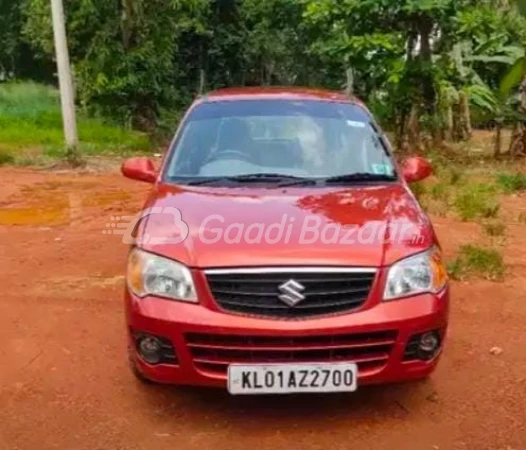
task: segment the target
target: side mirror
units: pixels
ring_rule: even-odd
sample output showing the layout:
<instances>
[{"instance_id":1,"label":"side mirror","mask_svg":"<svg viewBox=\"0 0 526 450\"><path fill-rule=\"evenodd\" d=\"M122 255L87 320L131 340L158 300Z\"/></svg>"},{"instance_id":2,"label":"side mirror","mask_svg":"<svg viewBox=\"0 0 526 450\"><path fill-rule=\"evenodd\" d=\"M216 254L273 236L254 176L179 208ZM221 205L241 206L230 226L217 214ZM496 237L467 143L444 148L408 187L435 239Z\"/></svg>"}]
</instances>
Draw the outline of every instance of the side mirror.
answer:
<instances>
[{"instance_id":1,"label":"side mirror","mask_svg":"<svg viewBox=\"0 0 526 450\"><path fill-rule=\"evenodd\" d=\"M124 176L128 178L145 182L150 183L155 183L157 176L157 174L154 163L148 158L144 157L137 157L128 159L123 163L121 167L121 171Z\"/></svg>"},{"instance_id":2,"label":"side mirror","mask_svg":"<svg viewBox=\"0 0 526 450\"><path fill-rule=\"evenodd\" d=\"M433 170L431 165L427 159L420 157L411 157L404 161L402 165L402 173L404 178L408 183L412 183L421 181L427 178L432 174Z\"/></svg>"}]
</instances>

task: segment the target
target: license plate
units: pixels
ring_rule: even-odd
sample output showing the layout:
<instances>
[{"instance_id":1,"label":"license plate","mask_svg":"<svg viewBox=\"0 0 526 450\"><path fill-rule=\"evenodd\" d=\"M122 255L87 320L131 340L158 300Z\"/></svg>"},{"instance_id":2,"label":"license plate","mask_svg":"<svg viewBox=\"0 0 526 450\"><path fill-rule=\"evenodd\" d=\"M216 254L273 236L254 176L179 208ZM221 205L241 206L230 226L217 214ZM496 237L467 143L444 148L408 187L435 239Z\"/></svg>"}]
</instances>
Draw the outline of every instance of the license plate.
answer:
<instances>
[{"instance_id":1,"label":"license plate","mask_svg":"<svg viewBox=\"0 0 526 450\"><path fill-rule=\"evenodd\" d=\"M283 364L261 365L230 365L228 369L228 389L231 395L276 394L309 393L352 392L356 391L358 369L355 363L332 363L330 364Z\"/></svg>"}]
</instances>

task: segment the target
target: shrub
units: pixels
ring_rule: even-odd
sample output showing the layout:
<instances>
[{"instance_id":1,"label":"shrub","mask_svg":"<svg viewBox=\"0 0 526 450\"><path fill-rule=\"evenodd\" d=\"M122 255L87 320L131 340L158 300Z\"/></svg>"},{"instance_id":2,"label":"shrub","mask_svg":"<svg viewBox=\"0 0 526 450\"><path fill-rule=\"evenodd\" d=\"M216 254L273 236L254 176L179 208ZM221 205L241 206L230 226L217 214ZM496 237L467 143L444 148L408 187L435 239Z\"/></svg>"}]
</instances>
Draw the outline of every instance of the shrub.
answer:
<instances>
[{"instance_id":1,"label":"shrub","mask_svg":"<svg viewBox=\"0 0 526 450\"><path fill-rule=\"evenodd\" d=\"M515 174L499 174L496 179L498 184L505 193L513 193L519 191L526 190L526 174L517 173Z\"/></svg>"},{"instance_id":2,"label":"shrub","mask_svg":"<svg viewBox=\"0 0 526 450\"><path fill-rule=\"evenodd\" d=\"M431 189L431 195L433 199L438 200L448 200L449 194L448 189L446 185L442 183L438 183L440 184L435 184Z\"/></svg>"},{"instance_id":3,"label":"shrub","mask_svg":"<svg viewBox=\"0 0 526 450\"><path fill-rule=\"evenodd\" d=\"M504 277L505 267L502 255L497 251L493 249L487 249L468 244L461 247L457 258L448 265L448 269L450 274L453 279L460 280L464 279L469 276L477 276L492 280L500 280Z\"/></svg>"},{"instance_id":4,"label":"shrub","mask_svg":"<svg viewBox=\"0 0 526 450\"><path fill-rule=\"evenodd\" d=\"M473 220L478 217L487 218L493 218L497 216L500 209L500 205L495 197L494 188L491 186L483 184L468 184L459 191L455 200L454 205L459 215L463 221Z\"/></svg>"},{"instance_id":5,"label":"shrub","mask_svg":"<svg viewBox=\"0 0 526 450\"><path fill-rule=\"evenodd\" d=\"M421 202L423 197L426 193L426 188L424 184L422 183L415 183L411 185L411 190L420 203Z\"/></svg>"}]
</instances>

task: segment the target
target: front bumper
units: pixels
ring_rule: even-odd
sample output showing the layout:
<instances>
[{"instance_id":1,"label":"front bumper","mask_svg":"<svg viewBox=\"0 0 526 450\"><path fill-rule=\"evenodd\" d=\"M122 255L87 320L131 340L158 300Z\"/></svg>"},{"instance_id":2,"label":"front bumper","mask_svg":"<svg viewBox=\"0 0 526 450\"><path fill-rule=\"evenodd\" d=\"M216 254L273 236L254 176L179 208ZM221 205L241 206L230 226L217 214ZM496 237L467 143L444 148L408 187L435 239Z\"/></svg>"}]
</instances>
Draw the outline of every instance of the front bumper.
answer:
<instances>
[{"instance_id":1,"label":"front bumper","mask_svg":"<svg viewBox=\"0 0 526 450\"><path fill-rule=\"evenodd\" d=\"M449 300L449 290L445 289L438 295L426 294L389 302L381 302L374 291L362 310L342 315L301 320L277 320L235 315L223 312L212 306L213 300L202 284L199 288L205 297L198 305L147 297L140 299L127 291L125 295L127 316L128 334L130 352L138 370L147 378L160 383L206 386L226 387L226 370L219 371L200 364L188 343L188 336L201 335L244 339L248 336L263 339L310 339L314 336L326 339L332 336L349 335L364 335L389 332L395 335L383 362L360 365L358 385L397 382L427 377L435 368L441 352L430 361L404 360L404 352L411 336L433 330L439 330L444 341L448 322ZM177 365L169 364L151 365L142 360L135 350L134 332L146 333L165 338L173 344L177 358ZM318 362L314 357L308 362ZM257 358L250 363L258 364Z\"/></svg>"}]
</instances>

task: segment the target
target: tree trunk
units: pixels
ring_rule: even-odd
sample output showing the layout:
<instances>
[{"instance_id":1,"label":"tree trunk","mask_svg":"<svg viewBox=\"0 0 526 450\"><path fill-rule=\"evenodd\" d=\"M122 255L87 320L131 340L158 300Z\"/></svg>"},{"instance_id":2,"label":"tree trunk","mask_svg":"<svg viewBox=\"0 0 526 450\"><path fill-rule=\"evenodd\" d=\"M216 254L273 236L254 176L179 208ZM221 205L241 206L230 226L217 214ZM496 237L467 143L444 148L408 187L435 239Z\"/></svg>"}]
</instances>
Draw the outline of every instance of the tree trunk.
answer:
<instances>
[{"instance_id":1,"label":"tree trunk","mask_svg":"<svg viewBox=\"0 0 526 450\"><path fill-rule=\"evenodd\" d=\"M201 95L204 93L206 84L206 72L202 69L200 69L199 74L200 74L199 83L199 95Z\"/></svg>"},{"instance_id":2,"label":"tree trunk","mask_svg":"<svg viewBox=\"0 0 526 450\"><path fill-rule=\"evenodd\" d=\"M510 146L509 153L512 158L521 157L526 157L526 130L525 121L521 119L517 125L517 127L511 140ZM519 111L520 115L526 115L526 75L522 82L520 87L521 103Z\"/></svg>"},{"instance_id":3,"label":"tree trunk","mask_svg":"<svg viewBox=\"0 0 526 450\"><path fill-rule=\"evenodd\" d=\"M495 138L494 153L493 155L495 159L499 158L501 154L502 144L502 122L499 118L496 122L496 131Z\"/></svg>"},{"instance_id":4,"label":"tree trunk","mask_svg":"<svg viewBox=\"0 0 526 450\"><path fill-rule=\"evenodd\" d=\"M407 115L402 111L397 115L398 119L396 126L395 135L395 146L399 151L403 153L406 148L407 136Z\"/></svg>"},{"instance_id":5,"label":"tree trunk","mask_svg":"<svg viewBox=\"0 0 526 450\"><path fill-rule=\"evenodd\" d=\"M460 115L460 106L458 102L452 105L453 121L453 140L454 142L458 142L462 140L462 129Z\"/></svg>"},{"instance_id":6,"label":"tree trunk","mask_svg":"<svg viewBox=\"0 0 526 450\"><path fill-rule=\"evenodd\" d=\"M425 113L431 116L435 114L436 110L436 102L437 96L433 78L431 73L432 53L430 40L433 22L423 21L422 22L419 27L421 42L420 56L422 64L423 77L421 81Z\"/></svg>"},{"instance_id":7,"label":"tree trunk","mask_svg":"<svg viewBox=\"0 0 526 450\"><path fill-rule=\"evenodd\" d=\"M353 70L350 66L346 71L346 81L345 94L349 96L351 96L354 92L354 72Z\"/></svg>"},{"instance_id":8,"label":"tree trunk","mask_svg":"<svg viewBox=\"0 0 526 450\"><path fill-rule=\"evenodd\" d=\"M453 108L451 104L448 104L446 111L446 120L445 139L448 141L453 141L454 135L454 121Z\"/></svg>"},{"instance_id":9,"label":"tree trunk","mask_svg":"<svg viewBox=\"0 0 526 450\"><path fill-rule=\"evenodd\" d=\"M422 77L421 80L422 96L424 112L428 117L430 122L430 130L433 142L436 144L441 144L441 137L440 128L438 125L438 111L437 104L438 97L433 74L433 68L431 39L434 23L432 17L426 15L418 17L416 24L420 37L420 68Z\"/></svg>"},{"instance_id":10,"label":"tree trunk","mask_svg":"<svg viewBox=\"0 0 526 450\"><path fill-rule=\"evenodd\" d=\"M137 14L137 9L134 0L122 0L121 30L122 34L123 45L126 50L133 46L134 37L135 31L135 18Z\"/></svg>"},{"instance_id":11,"label":"tree trunk","mask_svg":"<svg viewBox=\"0 0 526 450\"><path fill-rule=\"evenodd\" d=\"M407 127L407 134L409 143L413 150L419 153L422 149L421 133L419 119L419 109L418 105L413 105L411 112L409 116Z\"/></svg>"},{"instance_id":12,"label":"tree trunk","mask_svg":"<svg viewBox=\"0 0 526 450\"><path fill-rule=\"evenodd\" d=\"M472 130L470 112L470 108L468 96L467 97L466 93L461 91L459 94L459 108L460 130L460 139L464 141L469 140L472 135Z\"/></svg>"},{"instance_id":13,"label":"tree trunk","mask_svg":"<svg viewBox=\"0 0 526 450\"><path fill-rule=\"evenodd\" d=\"M413 106L418 100L413 94L409 96L404 96L398 104L396 110L397 124L395 138L395 146L401 154L409 153L409 142L408 135L411 113ZM418 33L415 29L409 30L406 52L406 77L407 75L407 67L414 62L415 57L414 53L418 38Z\"/></svg>"}]
</instances>

